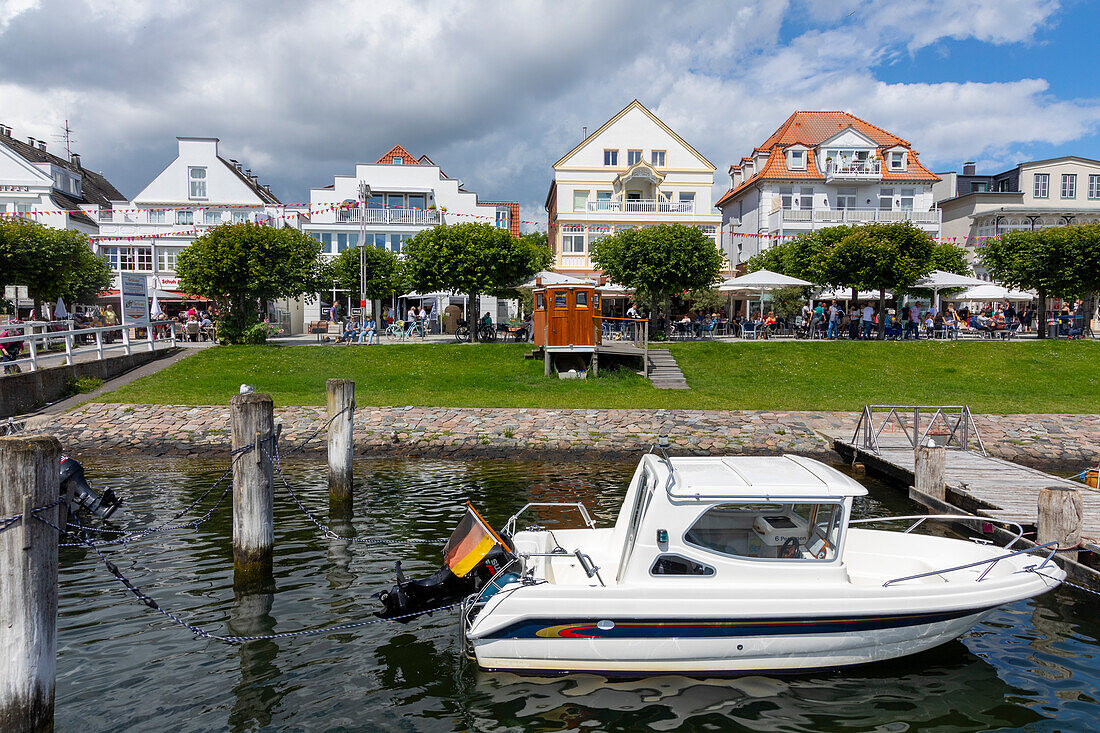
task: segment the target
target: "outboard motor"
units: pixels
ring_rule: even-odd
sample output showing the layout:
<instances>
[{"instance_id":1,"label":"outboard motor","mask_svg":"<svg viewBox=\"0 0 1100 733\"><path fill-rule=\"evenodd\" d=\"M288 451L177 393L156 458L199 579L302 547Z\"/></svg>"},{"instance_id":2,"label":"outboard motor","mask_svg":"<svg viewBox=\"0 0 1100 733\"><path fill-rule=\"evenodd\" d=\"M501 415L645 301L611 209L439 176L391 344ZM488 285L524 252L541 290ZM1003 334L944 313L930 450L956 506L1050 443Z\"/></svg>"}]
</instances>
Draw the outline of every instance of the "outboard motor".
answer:
<instances>
[{"instance_id":1,"label":"outboard motor","mask_svg":"<svg viewBox=\"0 0 1100 733\"><path fill-rule=\"evenodd\" d=\"M72 503L73 507L83 509L102 519L108 519L123 502L112 490L108 489L101 495L94 491L88 484L85 478L82 465L74 459L62 456L61 460L60 477L62 491L71 491Z\"/></svg>"},{"instance_id":2,"label":"outboard motor","mask_svg":"<svg viewBox=\"0 0 1100 733\"><path fill-rule=\"evenodd\" d=\"M493 531L469 504L467 513L444 547L444 566L428 577L420 579L406 579L399 560L395 566L397 584L389 590L372 594L383 604L383 610L375 613L382 618L404 617L396 620L407 622L418 616L455 603L485 587L495 574L511 561L513 556L507 542Z\"/></svg>"}]
</instances>

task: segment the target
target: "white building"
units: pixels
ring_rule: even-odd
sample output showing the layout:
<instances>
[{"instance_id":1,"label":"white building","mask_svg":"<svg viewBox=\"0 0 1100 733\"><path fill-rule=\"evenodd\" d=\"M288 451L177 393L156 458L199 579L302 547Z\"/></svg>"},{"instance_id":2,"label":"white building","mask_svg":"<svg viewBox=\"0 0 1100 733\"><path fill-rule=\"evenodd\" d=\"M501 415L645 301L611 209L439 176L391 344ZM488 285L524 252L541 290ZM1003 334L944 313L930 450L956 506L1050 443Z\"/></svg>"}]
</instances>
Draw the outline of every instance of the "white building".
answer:
<instances>
[{"instance_id":1,"label":"white building","mask_svg":"<svg viewBox=\"0 0 1100 733\"><path fill-rule=\"evenodd\" d=\"M123 195L99 173L84 168L78 154L63 157L47 152L47 142L29 138L24 142L13 137L11 128L0 124L0 216L22 215L52 228L77 230L93 236L99 233L99 212L125 199Z\"/></svg>"},{"instance_id":2,"label":"white building","mask_svg":"<svg viewBox=\"0 0 1100 733\"><path fill-rule=\"evenodd\" d=\"M428 156L415 157L398 144L374 162L356 164L353 175L335 175L332 185L310 190L310 216L301 228L322 243L324 252L333 257L364 242L368 245L400 253L404 241L420 231L440 224L487 223L509 230L515 236L519 235L518 202L480 202L476 193L465 190L460 179L448 177ZM306 304L305 320L320 320L325 306L340 300L342 315L358 301L358 293L347 293L335 285L330 291L319 294L312 304ZM508 316L499 310L505 306L494 298L482 296L482 311L489 311L498 320ZM439 296L432 304L435 311L450 305L450 297ZM370 191L363 208L359 206L360 191ZM463 302L459 295L454 304Z\"/></svg>"},{"instance_id":3,"label":"white building","mask_svg":"<svg viewBox=\"0 0 1100 733\"><path fill-rule=\"evenodd\" d=\"M248 170L235 160L226 160L219 155L217 138L178 137L178 156L131 200L115 203L111 210L104 210L100 217L97 250L106 256L116 274L116 289L119 274L126 272L147 273L149 294L155 291L166 306L183 298L174 270L177 253L209 228L222 223L250 222L297 226L297 213L288 214L279 199ZM289 313L295 309L284 302L281 309ZM301 312L296 319L300 328Z\"/></svg>"},{"instance_id":4,"label":"white building","mask_svg":"<svg viewBox=\"0 0 1100 733\"><path fill-rule=\"evenodd\" d=\"M764 143L730 167L731 189L716 203L722 214L722 241L734 264L742 263L780 238L838 224L911 221L934 236L940 236L940 212L934 208L932 185L940 179L922 165L909 142L844 111L799 111L792 114Z\"/></svg>"},{"instance_id":5,"label":"white building","mask_svg":"<svg viewBox=\"0 0 1100 733\"><path fill-rule=\"evenodd\" d=\"M996 236L1006 231L1100 222L1100 161L1074 156L1018 163L1015 167L997 174L976 174L976 164L969 162L964 164L962 173L950 172L937 174L943 179L932 187L936 202L943 215L943 235L966 247L973 259L976 248L984 238ZM989 279L988 274L976 260L974 265L976 276Z\"/></svg>"},{"instance_id":6,"label":"white building","mask_svg":"<svg viewBox=\"0 0 1100 733\"><path fill-rule=\"evenodd\" d=\"M554 270L582 277L596 274L590 255L592 243L621 229L668 223L678 223L701 228L710 238L715 238L720 216L713 211L712 198L715 166L638 101L634 100L554 164L554 175L546 200L549 242L555 254Z\"/></svg>"}]
</instances>

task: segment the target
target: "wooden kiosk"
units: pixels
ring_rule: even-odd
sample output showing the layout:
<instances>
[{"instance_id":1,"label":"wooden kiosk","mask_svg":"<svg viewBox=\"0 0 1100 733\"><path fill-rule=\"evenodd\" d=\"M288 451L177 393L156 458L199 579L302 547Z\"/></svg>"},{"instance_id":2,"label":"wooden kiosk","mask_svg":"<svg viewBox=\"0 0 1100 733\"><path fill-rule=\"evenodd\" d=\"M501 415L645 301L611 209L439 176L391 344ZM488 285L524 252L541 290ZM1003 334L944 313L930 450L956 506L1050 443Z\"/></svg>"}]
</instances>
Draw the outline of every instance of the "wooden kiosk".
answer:
<instances>
[{"instance_id":1,"label":"wooden kiosk","mask_svg":"<svg viewBox=\"0 0 1100 733\"><path fill-rule=\"evenodd\" d=\"M572 282L544 283L542 277L536 277L533 290L534 311L533 318L533 342L543 351L544 373L548 377L555 373L585 377L590 369L594 377L598 372L598 347L601 340L602 320L600 316L600 296L595 283L582 281Z\"/></svg>"}]
</instances>

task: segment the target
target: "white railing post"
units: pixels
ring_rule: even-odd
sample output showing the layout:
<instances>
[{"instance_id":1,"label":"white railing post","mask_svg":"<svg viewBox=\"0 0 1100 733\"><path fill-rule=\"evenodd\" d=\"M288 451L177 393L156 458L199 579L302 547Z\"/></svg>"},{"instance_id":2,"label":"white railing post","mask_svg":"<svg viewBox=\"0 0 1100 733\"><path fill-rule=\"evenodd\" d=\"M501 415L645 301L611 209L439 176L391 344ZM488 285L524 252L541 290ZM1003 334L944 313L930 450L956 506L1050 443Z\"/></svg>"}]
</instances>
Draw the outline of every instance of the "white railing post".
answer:
<instances>
[{"instance_id":1,"label":"white railing post","mask_svg":"<svg viewBox=\"0 0 1100 733\"><path fill-rule=\"evenodd\" d=\"M155 351L155 338L153 324L151 320L146 324L148 347L149 345L149 351L151 352Z\"/></svg>"},{"instance_id":2,"label":"white railing post","mask_svg":"<svg viewBox=\"0 0 1100 733\"><path fill-rule=\"evenodd\" d=\"M124 326L121 330L123 344L124 348L124 352L127 356L131 355L130 330L128 326Z\"/></svg>"},{"instance_id":3,"label":"white railing post","mask_svg":"<svg viewBox=\"0 0 1100 733\"><path fill-rule=\"evenodd\" d=\"M73 347L73 333L71 329L67 332L63 336L64 341L66 361L66 365L73 365L73 359L72 355Z\"/></svg>"},{"instance_id":4,"label":"white railing post","mask_svg":"<svg viewBox=\"0 0 1100 733\"><path fill-rule=\"evenodd\" d=\"M175 321L170 321L169 323L170 337L171 345L173 348L176 346L176 342Z\"/></svg>"},{"instance_id":5,"label":"white railing post","mask_svg":"<svg viewBox=\"0 0 1100 733\"><path fill-rule=\"evenodd\" d=\"M29 333L28 343L30 354L31 371L38 371L37 354L37 334Z\"/></svg>"},{"instance_id":6,"label":"white railing post","mask_svg":"<svg viewBox=\"0 0 1100 733\"><path fill-rule=\"evenodd\" d=\"M96 329L95 332L97 359L102 361L103 357L103 335L101 329Z\"/></svg>"}]
</instances>

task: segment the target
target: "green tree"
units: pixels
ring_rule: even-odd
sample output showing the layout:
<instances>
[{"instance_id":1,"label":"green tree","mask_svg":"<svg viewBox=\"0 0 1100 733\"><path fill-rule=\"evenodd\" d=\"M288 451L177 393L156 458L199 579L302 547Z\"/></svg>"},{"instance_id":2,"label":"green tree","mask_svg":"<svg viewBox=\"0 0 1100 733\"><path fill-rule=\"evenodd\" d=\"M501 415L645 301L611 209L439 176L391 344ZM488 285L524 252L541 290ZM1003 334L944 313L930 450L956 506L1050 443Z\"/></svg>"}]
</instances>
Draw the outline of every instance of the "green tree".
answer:
<instances>
[{"instance_id":1,"label":"green tree","mask_svg":"<svg viewBox=\"0 0 1100 733\"><path fill-rule=\"evenodd\" d=\"M965 248L951 243L943 242L934 245L932 259L933 269L961 275L972 275L973 271Z\"/></svg>"},{"instance_id":2,"label":"green tree","mask_svg":"<svg viewBox=\"0 0 1100 733\"><path fill-rule=\"evenodd\" d=\"M995 238L987 239L978 251L979 260L996 280L1007 286L1037 291L1039 300L1038 327L1040 339L1046 335L1046 301L1048 297L1071 298L1095 294L1100 290L1100 225L1089 224L1024 231L1009 231Z\"/></svg>"},{"instance_id":3,"label":"green tree","mask_svg":"<svg viewBox=\"0 0 1100 733\"><path fill-rule=\"evenodd\" d=\"M405 242L403 250L406 280L419 292L448 291L467 293L473 312L468 314L472 327L480 310L479 296L517 285L536 272L530 244L518 238L513 238L509 232L486 223L465 223L453 225L444 225L423 230ZM475 339L477 328L472 328Z\"/></svg>"},{"instance_id":4,"label":"green tree","mask_svg":"<svg viewBox=\"0 0 1100 733\"><path fill-rule=\"evenodd\" d=\"M726 304L728 297L726 294L712 287L700 288L690 290L684 298L692 303L693 309L709 312L714 312Z\"/></svg>"},{"instance_id":5,"label":"green tree","mask_svg":"<svg viewBox=\"0 0 1100 733\"><path fill-rule=\"evenodd\" d=\"M321 244L301 231L289 228L277 228L248 223L219 225L205 233L178 254L176 268L182 290L213 299L220 307L219 336L228 343L238 342L246 328L258 321L258 307L271 300L296 297L318 291L326 279L328 269L321 255Z\"/></svg>"},{"instance_id":6,"label":"green tree","mask_svg":"<svg viewBox=\"0 0 1100 733\"><path fill-rule=\"evenodd\" d=\"M26 286L38 312L43 302L54 302L59 297L70 303L90 300L96 293L109 287L114 277L106 260L93 254L87 235L76 231L55 229L22 219L0 219L0 287L13 284Z\"/></svg>"},{"instance_id":7,"label":"green tree","mask_svg":"<svg viewBox=\"0 0 1100 733\"><path fill-rule=\"evenodd\" d=\"M764 269L821 284L826 284L842 287L847 283L832 283L827 281L824 269L829 252L837 243L857 230L854 225L838 225L808 232L780 242L762 251L747 262L747 271L752 272Z\"/></svg>"},{"instance_id":8,"label":"green tree","mask_svg":"<svg viewBox=\"0 0 1100 733\"><path fill-rule=\"evenodd\" d=\"M651 304L664 304L666 320L669 316L669 296L673 293L713 286L725 261L714 242L699 229L679 224L662 224L649 227L623 230L597 241L592 247L592 262L614 282L648 296Z\"/></svg>"},{"instance_id":9,"label":"green tree","mask_svg":"<svg viewBox=\"0 0 1100 733\"><path fill-rule=\"evenodd\" d=\"M932 258L934 243L931 236L909 221L884 224L868 224L858 227L829 249L821 268L821 282L840 287L850 287L854 290L877 290L879 294L879 311L885 313L885 290L910 288L933 269ZM879 336L883 337L885 333L886 319L880 317Z\"/></svg>"},{"instance_id":10,"label":"green tree","mask_svg":"<svg viewBox=\"0 0 1100 733\"><path fill-rule=\"evenodd\" d=\"M772 291L771 300L772 309L778 318L791 321L801 313L801 308L807 297L807 287L789 287Z\"/></svg>"}]
</instances>

